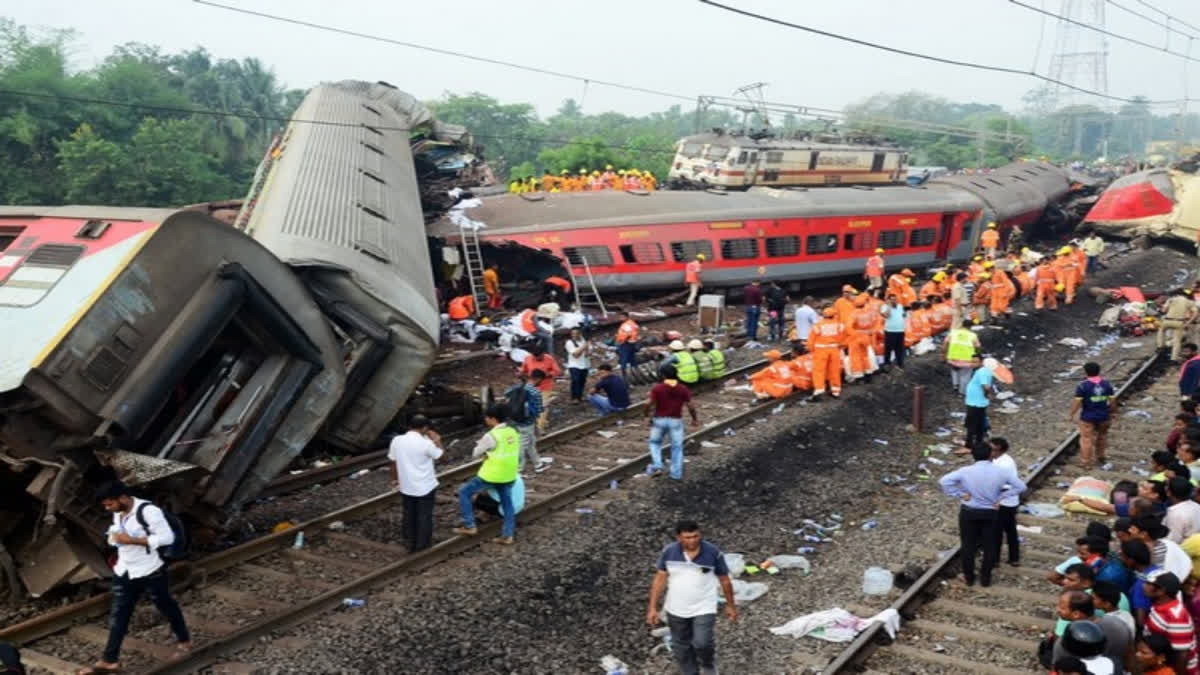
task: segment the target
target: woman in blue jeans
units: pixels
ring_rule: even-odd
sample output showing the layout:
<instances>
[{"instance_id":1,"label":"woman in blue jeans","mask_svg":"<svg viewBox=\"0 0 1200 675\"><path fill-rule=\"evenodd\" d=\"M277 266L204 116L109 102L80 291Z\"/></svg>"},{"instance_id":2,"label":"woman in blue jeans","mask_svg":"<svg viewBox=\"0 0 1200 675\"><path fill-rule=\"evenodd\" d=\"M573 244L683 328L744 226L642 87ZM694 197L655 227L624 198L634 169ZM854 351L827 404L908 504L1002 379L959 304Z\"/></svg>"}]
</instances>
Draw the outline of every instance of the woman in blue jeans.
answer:
<instances>
[{"instance_id":1,"label":"woman in blue jeans","mask_svg":"<svg viewBox=\"0 0 1200 675\"><path fill-rule=\"evenodd\" d=\"M663 467L661 443L664 435L669 435L671 446L671 457L670 478L681 481L683 474L683 450L684 430L682 418L682 409L686 406L694 425L698 425L697 413L691 401L690 390L677 380L677 372L673 365L667 364L660 369L661 382L655 385L650 392L649 401L644 414L650 419L649 449L651 456L651 463L646 472L652 476L661 474Z\"/></svg>"}]
</instances>

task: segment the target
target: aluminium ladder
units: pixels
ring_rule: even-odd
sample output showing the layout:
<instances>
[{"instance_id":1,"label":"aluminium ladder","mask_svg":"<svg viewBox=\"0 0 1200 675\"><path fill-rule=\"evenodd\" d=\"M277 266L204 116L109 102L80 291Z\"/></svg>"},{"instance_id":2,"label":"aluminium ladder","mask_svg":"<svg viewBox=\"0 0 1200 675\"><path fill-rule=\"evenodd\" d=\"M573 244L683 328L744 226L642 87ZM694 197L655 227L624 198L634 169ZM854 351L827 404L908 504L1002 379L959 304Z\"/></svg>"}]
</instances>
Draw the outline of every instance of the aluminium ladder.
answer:
<instances>
[{"instance_id":1,"label":"aluminium ladder","mask_svg":"<svg viewBox=\"0 0 1200 675\"><path fill-rule=\"evenodd\" d=\"M598 307L602 318L607 318L608 314L602 299L596 287L593 275L586 257L579 257L585 272L586 287L579 283L579 278L575 273L569 260L566 267L570 277L577 307L582 311L585 306Z\"/></svg>"},{"instance_id":2,"label":"aluminium ladder","mask_svg":"<svg viewBox=\"0 0 1200 675\"><path fill-rule=\"evenodd\" d=\"M484 291L483 276L484 268L477 230L460 222L460 236L464 257L463 257L471 295L474 301L474 316L479 316L483 307L487 305L487 297Z\"/></svg>"}]
</instances>

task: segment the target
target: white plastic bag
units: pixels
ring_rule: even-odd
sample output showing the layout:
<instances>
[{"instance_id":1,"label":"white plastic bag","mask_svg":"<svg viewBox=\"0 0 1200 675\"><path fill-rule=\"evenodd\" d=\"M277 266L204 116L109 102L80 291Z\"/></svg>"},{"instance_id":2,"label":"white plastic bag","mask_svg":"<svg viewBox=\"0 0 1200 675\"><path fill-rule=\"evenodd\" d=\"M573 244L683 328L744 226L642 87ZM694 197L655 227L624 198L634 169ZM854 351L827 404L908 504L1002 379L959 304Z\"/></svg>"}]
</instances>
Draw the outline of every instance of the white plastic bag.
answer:
<instances>
[{"instance_id":1,"label":"white plastic bag","mask_svg":"<svg viewBox=\"0 0 1200 675\"><path fill-rule=\"evenodd\" d=\"M811 566L809 562L804 556L783 554L772 556L766 560L781 570L794 568L799 569L805 574L809 574L811 570Z\"/></svg>"},{"instance_id":2,"label":"white plastic bag","mask_svg":"<svg viewBox=\"0 0 1200 675\"><path fill-rule=\"evenodd\" d=\"M754 601L766 593L768 589L768 584L759 582L746 582L735 578L732 582L735 602L740 605Z\"/></svg>"},{"instance_id":3,"label":"white plastic bag","mask_svg":"<svg viewBox=\"0 0 1200 675\"><path fill-rule=\"evenodd\" d=\"M745 561L743 554L731 553L724 553L724 558L729 571L730 576L734 578L740 577L744 573Z\"/></svg>"},{"instance_id":4,"label":"white plastic bag","mask_svg":"<svg viewBox=\"0 0 1200 675\"><path fill-rule=\"evenodd\" d=\"M1064 510L1055 504L1047 503L1027 503L1025 506L1025 511L1034 517L1047 518L1055 518L1064 516Z\"/></svg>"}]
</instances>

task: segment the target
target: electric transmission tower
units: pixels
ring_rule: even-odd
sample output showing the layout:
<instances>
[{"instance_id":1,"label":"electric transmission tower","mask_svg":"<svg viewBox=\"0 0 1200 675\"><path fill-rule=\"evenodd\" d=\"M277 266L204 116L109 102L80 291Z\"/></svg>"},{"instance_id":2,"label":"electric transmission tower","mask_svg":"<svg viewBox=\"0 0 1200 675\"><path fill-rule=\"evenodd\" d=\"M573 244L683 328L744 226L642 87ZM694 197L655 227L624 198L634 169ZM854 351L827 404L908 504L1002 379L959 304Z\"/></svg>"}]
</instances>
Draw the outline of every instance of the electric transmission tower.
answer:
<instances>
[{"instance_id":1,"label":"electric transmission tower","mask_svg":"<svg viewBox=\"0 0 1200 675\"><path fill-rule=\"evenodd\" d=\"M1106 0L1061 0L1060 18L1057 28L1054 52L1050 56L1049 77L1054 80L1104 94L1108 94L1107 57L1109 48L1103 34L1089 29L1085 26L1104 29ZM1056 84L1055 102L1058 107L1079 103L1084 95L1076 90Z\"/></svg>"}]
</instances>

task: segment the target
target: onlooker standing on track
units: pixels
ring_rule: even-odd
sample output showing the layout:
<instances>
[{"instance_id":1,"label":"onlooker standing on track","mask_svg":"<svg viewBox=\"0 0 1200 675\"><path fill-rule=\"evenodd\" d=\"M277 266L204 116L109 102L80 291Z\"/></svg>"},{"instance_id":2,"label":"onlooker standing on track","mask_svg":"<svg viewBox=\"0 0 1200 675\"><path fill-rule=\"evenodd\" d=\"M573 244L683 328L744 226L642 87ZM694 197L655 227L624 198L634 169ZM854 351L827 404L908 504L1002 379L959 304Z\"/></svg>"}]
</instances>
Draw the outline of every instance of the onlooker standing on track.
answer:
<instances>
[{"instance_id":1,"label":"onlooker standing on track","mask_svg":"<svg viewBox=\"0 0 1200 675\"><path fill-rule=\"evenodd\" d=\"M111 482L100 489L98 498L104 510L113 514L113 521L107 533L108 543L117 549L116 563L113 567L109 635L102 659L83 672L112 673L120 671L120 652L135 606L143 592L149 591L154 604L167 620L177 641L176 651L181 654L191 651L191 638L180 607L170 593L166 566L159 554L159 548L175 543L175 535L162 510L148 501L133 497L127 487L119 482Z\"/></svg>"},{"instance_id":2,"label":"onlooker standing on track","mask_svg":"<svg viewBox=\"0 0 1200 675\"><path fill-rule=\"evenodd\" d=\"M539 430L544 431L548 425L548 417L550 404L554 401L554 378L563 374L561 367L553 355L549 354L540 344L534 344L530 349L530 354L526 356L520 369L520 373L531 381L534 387L538 389L541 395L540 405L541 409L536 421ZM544 375L540 378L534 378L532 374L539 371Z\"/></svg>"},{"instance_id":3,"label":"onlooker standing on track","mask_svg":"<svg viewBox=\"0 0 1200 675\"><path fill-rule=\"evenodd\" d=\"M974 357L981 352L981 345L978 336L972 331L961 324L954 324L945 341L943 354L951 370L951 383L956 392L960 394L965 394L965 389L973 373L972 369Z\"/></svg>"},{"instance_id":4,"label":"onlooker standing on track","mask_svg":"<svg viewBox=\"0 0 1200 675\"><path fill-rule=\"evenodd\" d=\"M885 269L885 263L882 255L885 251L881 248L876 248L873 256L867 259L863 276L868 282L868 291L874 291L883 288L883 280Z\"/></svg>"},{"instance_id":5,"label":"onlooker standing on track","mask_svg":"<svg viewBox=\"0 0 1200 675\"><path fill-rule=\"evenodd\" d=\"M983 548L983 557L979 577L982 586L990 586L992 571L998 555L997 540L998 511L1000 502L1006 498L1020 495L1027 487L1014 470L995 465L991 460L992 449L983 442L972 447L973 464L946 474L938 482L944 494L960 500L959 523L963 577L968 587L975 584L975 557L978 550Z\"/></svg>"},{"instance_id":6,"label":"onlooker standing on track","mask_svg":"<svg viewBox=\"0 0 1200 675\"><path fill-rule=\"evenodd\" d=\"M513 505L511 492L512 486L518 475L521 452L521 439L517 431L505 424L505 411L503 407L494 405L485 413L485 424L490 428L476 444L472 457L485 456L477 475L459 489L459 502L463 525L452 529L455 534L471 536L476 534L473 498L477 492L493 489L497 492L503 515L501 535L492 541L509 546L514 543L516 513Z\"/></svg>"},{"instance_id":7,"label":"onlooker standing on track","mask_svg":"<svg viewBox=\"0 0 1200 675\"><path fill-rule=\"evenodd\" d=\"M1089 275L1095 273L1098 268L1098 259L1106 247L1104 240L1097 235L1095 230L1091 230L1083 241L1081 247L1086 257L1086 264L1085 273Z\"/></svg>"},{"instance_id":8,"label":"onlooker standing on track","mask_svg":"<svg viewBox=\"0 0 1200 675\"><path fill-rule=\"evenodd\" d=\"M765 294L768 318L769 341L774 342L781 341L784 337L784 327L786 320L786 306L789 299L787 294L776 281L771 280Z\"/></svg>"},{"instance_id":9,"label":"onlooker standing on track","mask_svg":"<svg viewBox=\"0 0 1200 675\"><path fill-rule=\"evenodd\" d=\"M992 368L989 368L989 363L996 364L995 359L981 359L977 353L973 359L973 373L966 386L964 399L965 407L965 426L966 434L964 444L969 449L985 442L990 428L987 414L990 396L994 393Z\"/></svg>"},{"instance_id":10,"label":"onlooker standing on track","mask_svg":"<svg viewBox=\"0 0 1200 675\"><path fill-rule=\"evenodd\" d=\"M432 544L434 519L433 514L437 484L435 462L444 454L440 436L430 426L428 419L423 415L417 414L410 419L406 433L395 436L389 445L388 458L392 463L392 483L404 496L404 517L403 528L405 540L410 553L429 548Z\"/></svg>"},{"instance_id":11,"label":"onlooker standing on track","mask_svg":"<svg viewBox=\"0 0 1200 675\"><path fill-rule=\"evenodd\" d=\"M811 296L806 296L794 312L794 321L796 333L795 340L806 343L810 334L812 327L819 319L818 312L814 309L815 299Z\"/></svg>"},{"instance_id":12,"label":"onlooker standing on track","mask_svg":"<svg viewBox=\"0 0 1200 675\"><path fill-rule=\"evenodd\" d=\"M567 367L570 378L570 398L573 403L582 403L587 378L590 368L590 358L591 346L589 341L585 339L580 329L576 328L570 331L570 336L565 345L567 360Z\"/></svg>"},{"instance_id":13,"label":"onlooker standing on track","mask_svg":"<svg viewBox=\"0 0 1200 675\"><path fill-rule=\"evenodd\" d=\"M699 525L692 520L683 520L676 527L677 541L665 547L659 557L649 595L646 622L653 629L660 623L659 601L666 595L662 605L671 634L673 655L683 675L716 675L715 630L718 585L724 597L726 617L733 622L737 622L738 614L728 568L723 554L718 547L702 538Z\"/></svg>"},{"instance_id":14,"label":"onlooker standing on track","mask_svg":"<svg viewBox=\"0 0 1200 675\"><path fill-rule=\"evenodd\" d=\"M616 337L620 371L623 377L628 377L628 369L636 366L636 354L638 347L639 327L627 310L623 315L623 320L618 329Z\"/></svg>"},{"instance_id":15,"label":"onlooker standing on track","mask_svg":"<svg viewBox=\"0 0 1200 675\"><path fill-rule=\"evenodd\" d=\"M888 368L894 360L897 368L903 371L904 357L904 339L906 324L906 311L898 302L897 296L889 294L885 305L879 309L884 319L884 370Z\"/></svg>"},{"instance_id":16,"label":"onlooker standing on track","mask_svg":"<svg viewBox=\"0 0 1200 675\"><path fill-rule=\"evenodd\" d=\"M1061 632L1055 637L1062 637L1074 622L1089 622L1095 624L1103 634L1104 646L1099 654L1109 658L1119 666L1126 662L1126 658L1133 646L1134 633L1119 618L1102 613L1097 614L1092 594L1082 590L1066 590L1059 594L1057 610L1058 618L1055 626L1061 626ZM1071 640L1055 639L1052 655L1053 662L1070 654L1066 646Z\"/></svg>"},{"instance_id":17,"label":"onlooker standing on track","mask_svg":"<svg viewBox=\"0 0 1200 675\"><path fill-rule=\"evenodd\" d=\"M687 306L692 306L695 304L699 291L702 286L701 276L702 268L702 264L707 257L702 253L696 255L695 259L687 263L685 270L685 283L689 290L689 294L687 302Z\"/></svg>"},{"instance_id":18,"label":"onlooker standing on track","mask_svg":"<svg viewBox=\"0 0 1200 675\"><path fill-rule=\"evenodd\" d=\"M1189 479L1182 476L1175 476L1166 481L1167 494L1169 506L1164 521L1169 531L1168 539L1180 545L1183 540L1194 534L1200 533L1200 505L1192 499L1193 487Z\"/></svg>"},{"instance_id":19,"label":"onlooker standing on track","mask_svg":"<svg viewBox=\"0 0 1200 675\"><path fill-rule=\"evenodd\" d=\"M1141 669L1142 675L1175 675L1176 671L1172 665L1174 656L1174 651L1170 641L1164 636L1157 634L1145 634L1137 644L1136 652L1137 664Z\"/></svg>"},{"instance_id":20,"label":"onlooker standing on track","mask_svg":"<svg viewBox=\"0 0 1200 675\"><path fill-rule=\"evenodd\" d=\"M1174 651L1171 663L1177 673L1187 673L1191 675L1200 671L1200 665L1198 661L1195 631L1192 619L1184 604L1178 597L1181 586L1179 578L1171 572L1163 572L1151 577L1146 578L1143 584L1145 595L1152 602L1144 627L1145 635L1161 635L1169 641Z\"/></svg>"},{"instance_id":21,"label":"onlooker standing on track","mask_svg":"<svg viewBox=\"0 0 1200 675\"><path fill-rule=\"evenodd\" d=\"M748 340L753 342L757 341L757 334L763 296L759 281L755 280L743 288L743 300L745 315L744 324Z\"/></svg>"},{"instance_id":22,"label":"onlooker standing on track","mask_svg":"<svg viewBox=\"0 0 1200 675\"><path fill-rule=\"evenodd\" d=\"M684 460L683 453L684 428L682 417L682 409L686 406L694 425L698 425L697 413L692 403L689 389L676 379L676 368L672 365L665 365L660 370L661 381L650 390L648 404L645 409L645 416L650 419L649 449L652 461L646 473L653 476L660 475L663 469L662 451L661 446L664 434L670 437L671 452L670 478L682 481Z\"/></svg>"},{"instance_id":23,"label":"onlooker standing on track","mask_svg":"<svg viewBox=\"0 0 1200 675\"><path fill-rule=\"evenodd\" d=\"M1006 541L1008 549L1008 564L1015 567L1020 565L1019 535L1016 526L1016 516L1020 501L1019 496L1013 495L1001 499L998 506L998 520L995 543L997 563L999 559L1000 546ZM994 437L989 440L992 452L992 463L998 467L1017 473L1016 463L1008 453L1009 445L1006 439L1001 437Z\"/></svg>"},{"instance_id":24,"label":"onlooker standing on track","mask_svg":"<svg viewBox=\"0 0 1200 675\"><path fill-rule=\"evenodd\" d=\"M1179 391L1182 399L1190 399L1200 387L1200 353L1200 348L1193 341L1181 345L1181 357L1184 361L1179 374Z\"/></svg>"},{"instance_id":25,"label":"onlooker standing on track","mask_svg":"<svg viewBox=\"0 0 1200 675\"><path fill-rule=\"evenodd\" d=\"M1094 462L1105 463L1106 457L1107 437L1111 422L1112 409L1116 404L1115 389L1108 381L1100 376L1101 368L1098 363L1089 362L1084 364L1085 379L1077 387L1068 417L1068 421L1075 421L1078 413L1079 453L1081 466L1086 470L1090 470Z\"/></svg>"},{"instance_id":26,"label":"onlooker standing on track","mask_svg":"<svg viewBox=\"0 0 1200 675\"><path fill-rule=\"evenodd\" d=\"M546 376L542 370L534 370L530 379L532 383L527 382L524 375L518 374L518 382L504 392L506 414L503 419L509 421L509 426L518 433L520 448L519 463L523 468L526 458L535 472L545 463L538 453L535 425L543 410L542 396L537 386Z\"/></svg>"},{"instance_id":27,"label":"onlooker standing on track","mask_svg":"<svg viewBox=\"0 0 1200 675\"><path fill-rule=\"evenodd\" d=\"M622 377L613 373L611 365L602 363L597 369L601 378L595 383L593 393L589 396L589 400L600 415L604 415L625 410L630 404L628 385Z\"/></svg>"},{"instance_id":28,"label":"onlooker standing on track","mask_svg":"<svg viewBox=\"0 0 1200 675\"><path fill-rule=\"evenodd\" d=\"M1183 340L1186 333L1194 322L1197 315L1196 304L1191 297L1190 291L1184 288L1171 295L1167 300L1163 308L1161 327L1156 333L1156 346L1161 351L1166 349L1168 330L1171 334L1170 357L1173 362L1180 359Z\"/></svg>"}]
</instances>

